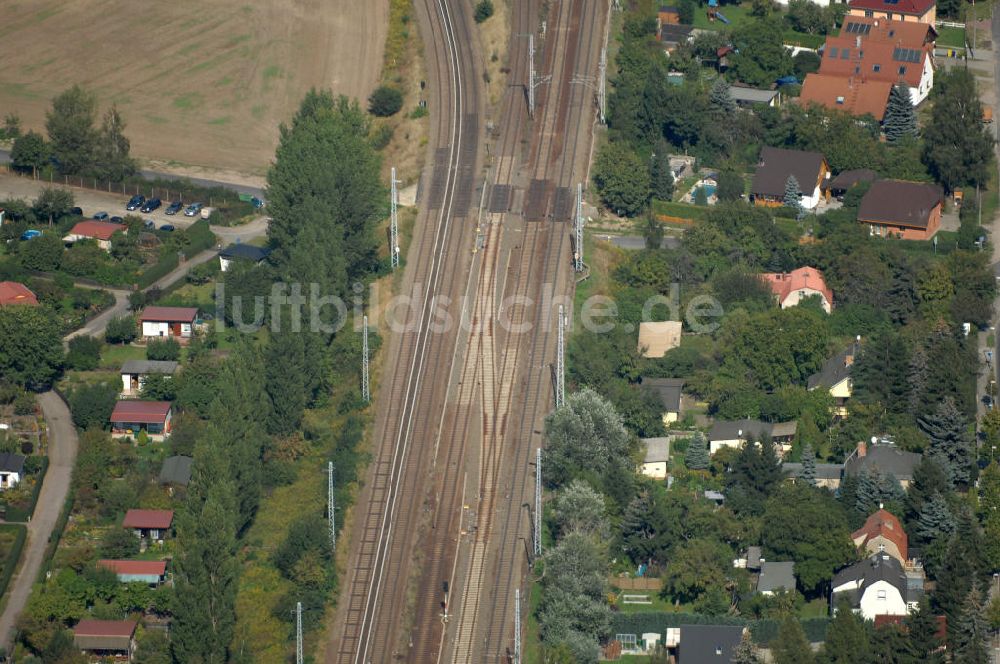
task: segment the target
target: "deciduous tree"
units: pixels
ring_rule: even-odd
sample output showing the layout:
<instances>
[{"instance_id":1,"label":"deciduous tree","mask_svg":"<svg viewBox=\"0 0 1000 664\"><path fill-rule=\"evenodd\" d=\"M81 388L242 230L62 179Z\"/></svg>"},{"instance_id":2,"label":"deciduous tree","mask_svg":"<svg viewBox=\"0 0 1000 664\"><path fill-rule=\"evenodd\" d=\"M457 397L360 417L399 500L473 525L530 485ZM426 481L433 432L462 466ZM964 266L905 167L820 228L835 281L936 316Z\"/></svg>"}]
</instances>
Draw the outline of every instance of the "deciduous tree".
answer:
<instances>
[{"instance_id":1,"label":"deciduous tree","mask_svg":"<svg viewBox=\"0 0 1000 664\"><path fill-rule=\"evenodd\" d=\"M982 122L983 112L973 73L963 68L955 68L944 72L936 78L933 93L934 103L930 120L924 129L924 160L932 174L949 192L965 185L984 184L988 178L990 166L993 160L993 138Z\"/></svg>"},{"instance_id":2,"label":"deciduous tree","mask_svg":"<svg viewBox=\"0 0 1000 664\"><path fill-rule=\"evenodd\" d=\"M46 114L46 128L54 155L60 172L70 174L79 174L91 169L98 137L95 125L97 106L96 96L78 85L75 85L52 100L52 109Z\"/></svg>"},{"instance_id":3,"label":"deciduous tree","mask_svg":"<svg viewBox=\"0 0 1000 664\"><path fill-rule=\"evenodd\" d=\"M113 182L121 182L135 173L136 169L136 162L130 155L130 141L124 134L126 123L114 103L105 114L100 132L96 140L93 169L96 177Z\"/></svg>"},{"instance_id":4,"label":"deciduous tree","mask_svg":"<svg viewBox=\"0 0 1000 664\"><path fill-rule=\"evenodd\" d=\"M32 173L44 167L49 164L50 148L42 135L34 131L30 131L15 139L10 154L12 164L15 169L23 172Z\"/></svg>"},{"instance_id":5,"label":"deciduous tree","mask_svg":"<svg viewBox=\"0 0 1000 664\"><path fill-rule=\"evenodd\" d=\"M630 148L620 143L610 143L600 149L594 163L593 179L603 202L613 212L631 217L639 214L647 205L651 191L649 171L641 158Z\"/></svg>"},{"instance_id":6,"label":"deciduous tree","mask_svg":"<svg viewBox=\"0 0 1000 664\"><path fill-rule=\"evenodd\" d=\"M60 372L64 359L64 354L59 326L53 314L47 308L28 306L0 306L0 375L7 381L33 389L46 389Z\"/></svg>"}]
</instances>

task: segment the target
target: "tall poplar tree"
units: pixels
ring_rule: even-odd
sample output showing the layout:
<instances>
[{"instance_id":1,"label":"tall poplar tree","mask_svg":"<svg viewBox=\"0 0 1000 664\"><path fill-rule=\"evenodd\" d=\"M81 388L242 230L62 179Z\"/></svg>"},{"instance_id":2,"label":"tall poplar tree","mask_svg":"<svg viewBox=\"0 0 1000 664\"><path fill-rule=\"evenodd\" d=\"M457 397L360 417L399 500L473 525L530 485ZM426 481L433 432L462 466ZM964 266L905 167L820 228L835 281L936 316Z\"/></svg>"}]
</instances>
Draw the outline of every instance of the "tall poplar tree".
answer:
<instances>
[{"instance_id":1,"label":"tall poplar tree","mask_svg":"<svg viewBox=\"0 0 1000 664\"><path fill-rule=\"evenodd\" d=\"M123 134L126 125L116 105L112 105L103 118L102 127L96 141L93 169L99 178L119 183L136 172L136 161L130 156L130 140Z\"/></svg>"},{"instance_id":2,"label":"tall poplar tree","mask_svg":"<svg viewBox=\"0 0 1000 664\"><path fill-rule=\"evenodd\" d=\"M51 110L46 113L46 130L49 137L52 154L56 158L60 172L70 174L82 173L90 169L98 136L95 126L97 107L97 97L77 84L53 99Z\"/></svg>"}]
</instances>

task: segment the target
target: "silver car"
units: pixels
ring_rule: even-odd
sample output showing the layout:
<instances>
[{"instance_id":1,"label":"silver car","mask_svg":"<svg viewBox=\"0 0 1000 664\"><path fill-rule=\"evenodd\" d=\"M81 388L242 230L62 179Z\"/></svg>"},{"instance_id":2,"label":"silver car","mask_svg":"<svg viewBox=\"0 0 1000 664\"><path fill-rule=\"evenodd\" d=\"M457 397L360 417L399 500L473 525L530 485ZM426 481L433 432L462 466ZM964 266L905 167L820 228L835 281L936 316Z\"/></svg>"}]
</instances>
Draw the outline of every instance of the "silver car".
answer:
<instances>
[{"instance_id":1,"label":"silver car","mask_svg":"<svg viewBox=\"0 0 1000 664\"><path fill-rule=\"evenodd\" d=\"M189 205L184 211L184 215L188 217L193 217L198 215L203 207L203 203L197 202Z\"/></svg>"}]
</instances>

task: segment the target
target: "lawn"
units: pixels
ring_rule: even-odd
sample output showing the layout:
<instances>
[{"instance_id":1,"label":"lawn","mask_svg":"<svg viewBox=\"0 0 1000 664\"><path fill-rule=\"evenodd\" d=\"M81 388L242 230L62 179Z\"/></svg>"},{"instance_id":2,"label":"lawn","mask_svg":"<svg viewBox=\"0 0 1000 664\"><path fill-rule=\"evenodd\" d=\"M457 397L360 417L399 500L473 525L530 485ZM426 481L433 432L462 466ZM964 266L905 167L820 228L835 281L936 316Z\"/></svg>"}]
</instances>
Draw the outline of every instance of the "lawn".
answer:
<instances>
[{"instance_id":1,"label":"lawn","mask_svg":"<svg viewBox=\"0 0 1000 664\"><path fill-rule=\"evenodd\" d=\"M937 46L965 48L966 33L964 28L942 26L938 28L938 37L936 41Z\"/></svg>"},{"instance_id":2,"label":"lawn","mask_svg":"<svg viewBox=\"0 0 1000 664\"><path fill-rule=\"evenodd\" d=\"M751 4L745 4L743 5L728 5L721 8L721 12L730 22L728 25L719 20L714 21L710 21L707 14L707 7L699 6L695 13L693 24L695 28L718 30L734 27L748 20L750 16Z\"/></svg>"},{"instance_id":3,"label":"lawn","mask_svg":"<svg viewBox=\"0 0 1000 664\"><path fill-rule=\"evenodd\" d=\"M125 344L127 345L103 345L99 367L103 369L110 369L117 370L125 361L132 360L142 360L146 359L146 352L145 348Z\"/></svg>"}]
</instances>

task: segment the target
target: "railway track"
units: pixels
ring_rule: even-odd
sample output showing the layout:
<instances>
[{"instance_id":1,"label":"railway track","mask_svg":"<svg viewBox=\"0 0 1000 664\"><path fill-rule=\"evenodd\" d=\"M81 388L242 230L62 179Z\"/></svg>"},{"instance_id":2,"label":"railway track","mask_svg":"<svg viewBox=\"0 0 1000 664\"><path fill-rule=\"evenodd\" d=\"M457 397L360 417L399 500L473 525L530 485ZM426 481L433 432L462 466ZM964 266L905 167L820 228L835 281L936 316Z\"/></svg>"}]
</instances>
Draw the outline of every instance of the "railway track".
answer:
<instances>
[{"instance_id":1,"label":"railway track","mask_svg":"<svg viewBox=\"0 0 1000 664\"><path fill-rule=\"evenodd\" d=\"M481 110L477 65L472 50L470 6L458 0L419 0L415 3L430 49L429 78L434 95L429 106L436 121L432 130L433 160L428 191L418 222L404 280L416 309L406 321L405 330L391 336L388 351L393 362L389 380L377 397L374 459L351 522L349 564L326 661L347 664L393 661L406 655L408 594L411 576L422 562L413 555L421 525L428 521L438 497L428 494L424 480L437 454L441 422L431 416L446 398L449 368L456 353L457 330L436 331L433 310L445 299L460 300L462 279L468 269L472 229L465 221L469 211L481 136L477 125ZM447 464L461 464L461 447L449 446L443 450Z\"/></svg>"}]
</instances>

